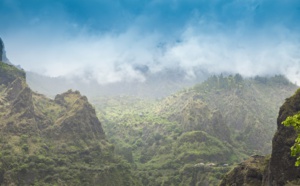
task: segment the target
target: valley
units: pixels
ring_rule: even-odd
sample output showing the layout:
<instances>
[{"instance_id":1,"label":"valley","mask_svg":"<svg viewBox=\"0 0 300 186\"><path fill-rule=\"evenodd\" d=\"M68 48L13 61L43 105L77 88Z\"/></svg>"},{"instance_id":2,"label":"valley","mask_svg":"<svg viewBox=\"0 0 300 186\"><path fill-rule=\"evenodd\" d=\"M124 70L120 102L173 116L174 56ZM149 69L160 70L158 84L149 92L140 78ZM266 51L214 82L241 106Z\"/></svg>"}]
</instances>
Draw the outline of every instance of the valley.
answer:
<instances>
[{"instance_id":1,"label":"valley","mask_svg":"<svg viewBox=\"0 0 300 186\"><path fill-rule=\"evenodd\" d=\"M214 75L202 82L182 89L163 98L143 97L128 95L104 95L89 97L90 104L87 97L81 95L79 91L69 90L50 99L40 93L31 91L26 82L26 76L25 72L10 65L1 62L0 76L1 84L1 144L1 184L44 185L50 184L83 185L143 185L147 186L158 185L218 185L226 173L233 169L237 164L249 158L270 154L273 134L276 130L276 118L279 106L283 104L285 98L293 94L299 88L290 82L283 76L245 78L238 74L234 75Z\"/></svg>"},{"instance_id":2,"label":"valley","mask_svg":"<svg viewBox=\"0 0 300 186\"><path fill-rule=\"evenodd\" d=\"M82 95L79 91L70 89L51 97L51 87L59 79L42 76L30 76L29 85L25 71L6 62L0 62L0 145L0 185L142 185L146 186L167 185L221 185L250 183L250 185L267 184L270 178L283 184L289 176L297 183L298 181L293 174L278 178L273 176L278 174L274 164L278 150L274 141L272 147L272 138L280 138L288 129L275 125L279 107L284 103L279 113L288 115L296 111L284 110L298 103L298 93L284 102L299 88L281 75L245 78L239 74L211 75L197 83L186 80L180 81L185 76L176 70L160 74L159 78L153 76L147 81L153 83L125 84L124 90L109 94L112 90L110 86L99 86L93 90L87 83L89 96ZM61 81L61 89L69 84L65 81ZM33 84L37 91L30 90ZM151 89L159 84L152 94ZM122 88L118 83L116 87ZM42 95L40 91L49 96ZM104 94L98 94L103 90ZM79 85L80 89L85 89Z\"/></svg>"},{"instance_id":3,"label":"valley","mask_svg":"<svg viewBox=\"0 0 300 186\"><path fill-rule=\"evenodd\" d=\"M152 0L147 1L121 0L88 0L84 1L68 0L0 0L0 186L300 186L300 4L300 0L232 0L218 1Z\"/></svg>"},{"instance_id":4,"label":"valley","mask_svg":"<svg viewBox=\"0 0 300 186\"><path fill-rule=\"evenodd\" d=\"M297 87L286 80L283 76L244 78L239 75L231 76L222 76L212 76L205 81L190 88L186 88L163 99L149 99L126 96L102 97L91 99L96 108L98 117L103 122L103 126L109 141L115 145L115 152L131 163L135 169L135 173L144 185L217 185L224 174L233 166L254 154L265 155L271 153L271 142L276 129L276 120L278 109L283 102L285 98L293 94Z\"/></svg>"}]
</instances>

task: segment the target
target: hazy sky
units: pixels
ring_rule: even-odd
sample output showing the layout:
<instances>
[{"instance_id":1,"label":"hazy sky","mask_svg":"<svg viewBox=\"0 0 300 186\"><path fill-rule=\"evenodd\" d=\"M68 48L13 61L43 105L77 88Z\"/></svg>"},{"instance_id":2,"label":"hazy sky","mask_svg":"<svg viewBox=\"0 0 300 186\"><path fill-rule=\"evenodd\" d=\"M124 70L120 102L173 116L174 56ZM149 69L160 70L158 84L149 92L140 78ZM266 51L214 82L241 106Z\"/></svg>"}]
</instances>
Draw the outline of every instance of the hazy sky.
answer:
<instances>
[{"instance_id":1,"label":"hazy sky","mask_svg":"<svg viewBox=\"0 0 300 186\"><path fill-rule=\"evenodd\" d=\"M167 67L182 67L192 76L194 67L199 66L213 73L229 72L234 73L240 73L246 76L280 74L284 74L293 82L300 81L300 0L294 0L135 0L15 0L0 0L0 34L5 44L8 57L12 63L19 64L26 70L33 71L52 76L68 75L67 76L79 75L87 79L96 78L99 83L103 83L134 79L143 80L143 75L134 70L133 66L147 64L153 73Z\"/></svg>"}]
</instances>

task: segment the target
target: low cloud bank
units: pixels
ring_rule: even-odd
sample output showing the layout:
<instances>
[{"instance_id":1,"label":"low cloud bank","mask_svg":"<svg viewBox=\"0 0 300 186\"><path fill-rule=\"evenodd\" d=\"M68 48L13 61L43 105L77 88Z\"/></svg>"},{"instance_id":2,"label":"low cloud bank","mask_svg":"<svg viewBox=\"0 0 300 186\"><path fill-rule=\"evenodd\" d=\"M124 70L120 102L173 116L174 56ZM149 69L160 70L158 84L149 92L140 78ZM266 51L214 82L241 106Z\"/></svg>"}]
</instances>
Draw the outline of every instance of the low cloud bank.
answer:
<instances>
[{"instance_id":1,"label":"low cloud bank","mask_svg":"<svg viewBox=\"0 0 300 186\"><path fill-rule=\"evenodd\" d=\"M5 30L3 37L6 46L7 56L13 64L19 64L26 70L50 76L80 77L86 81L96 79L101 84L124 81L145 81L145 75L134 67L138 66L147 65L149 73L155 73L167 68L183 68L191 79L194 75L194 69L199 68L211 73L239 73L245 76L283 74L293 82L300 83L300 55L299 51L300 47L299 27L293 22L298 15L294 12L296 9L290 7L299 6L295 0L288 4L280 3L280 1L248 1L242 2L233 0L226 3L215 2L217 9L213 10L210 5L199 4L200 8L190 9L198 6L191 3L186 4L186 8L181 11L180 7L184 7L184 1L172 1L171 5L157 1L152 1L146 5L141 5L136 14L126 10L127 22L115 32L113 27L103 30L94 31L92 27L79 21L70 20L70 16L62 4L58 14L61 19L29 16L28 21L30 25L20 29ZM156 13L164 18L162 23L153 13L158 8L169 11L167 16ZM117 7L121 10L126 6L119 3ZM176 25L176 14L178 14L178 25ZM117 21L118 17L114 17L113 21ZM94 26L96 21L89 24ZM172 22L166 22L167 18ZM264 13L267 9L269 14Z\"/></svg>"}]
</instances>

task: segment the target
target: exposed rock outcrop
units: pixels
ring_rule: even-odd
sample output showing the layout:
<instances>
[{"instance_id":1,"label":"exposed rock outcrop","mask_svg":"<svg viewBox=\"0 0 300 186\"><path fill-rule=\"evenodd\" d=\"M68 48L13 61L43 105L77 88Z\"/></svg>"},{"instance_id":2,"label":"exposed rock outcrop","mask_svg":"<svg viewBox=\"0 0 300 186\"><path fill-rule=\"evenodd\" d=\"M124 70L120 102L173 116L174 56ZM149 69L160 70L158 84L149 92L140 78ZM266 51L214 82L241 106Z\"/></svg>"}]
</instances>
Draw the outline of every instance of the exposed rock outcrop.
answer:
<instances>
[{"instance_id":1,"label":"exposed rock outcrop","mask_svg":"<svg viewBox=\"0 0 300 186\"><path fill-rule=\"evenodd\" d=\"M225 178L221 182L220 186L240 186L244 185L251 186L258 186L262 184L264 175L265 173L265 168L268 163L269 159L264 157L265 156L258 156L256 155L251 157L247 160L241 163L227 174Z\"/></svg>"},{"instance_id":2,"label":"exposed rock outcrop","mask_svg":"<svg viewBox=\"0 0 300 186\"><path fill-rule=\"evenodd\" d=\"M2 83L7 86L1 95L6 102L3 106L6 105L5 110L6 115L2 120L2 126L7 126L2 129L21 135L29 132L34 133L40 133L51 138L56 140L58 139L71 140L78 139L86 141L87 140L101 140L106 138L101 124L96 116L95 110L88 101L86 97L81 95L78 91L70 91L56 96L55 100L53 101L41 95L34 93L26 84L25 79L19 76L12 76ZM52 111L50 107L55 107L57 114L52 110L54 114L48 113ZM10 76L9 72L5 72L0 76ZM4 66L10 66L5 64L4 64ZM12 65L10 68L14 68L16 70Z\"/></svg>"},{"instance_id":3,"label":"exposed rock outcrop","mask_svg":"<svg viewBox=\"0 0 300 186\"><path fill-rule=\"evenodd\" d=\"M4 45L4 44L1 38L0 39L0 61L3 61Z\"/></svg>"},{"instance_id":4,"label":"exposed rock outcrop","mask_svg":"<svg viewBox=\"0 0 300 186\"><path fill-rule=\"evenodd\" d=\"M6 86L7 86L12 83L15 79L19 78L24 80L24 83L26 79L26 75L24 71L15 67L12 65L1 62L0 63L0 85L3 84Z\"/></svg>"},{"instance_id":5,"label":"exposed rock outcrop","mask_svg":"<svg viewBox=\"0 0 300 186\"><path fill-rule=\"evenodd\" d=\"M226 175L222 181L220 185L222 186L237 185L253 185L272 186L295 185L300 185L300 167L296 167L295 164L296 158L290 156L290 149L296 139L297 135L293 128L285 126L281 124L288 116L292 116L300 111L300 89L298 89L294 95L286 100L284 104L280 107L279 115L277 121L277 130L273 138L272 145L272 153L270 158L260 156L252 157L244 162L240 164Z\"/></svg>"},{"instance_id":6,"label":"exposed rock outcrop","mask_svg":"<svg viewBox=\"0 0 300 186\"><path fill-rule=\"evenodd\" d=\"M72 91L70 90L67 92L56 96L54 102L63 107L64 112L57 119L54 123L55 128L50 129L57 132L46 132L52 134L56 135L49 135L54 139L65 139L63 140L74 139L72 140L78 139L86 141L87 140L100 140L106 138L101 124L98 119L96 115L95 109L89 104L87 99L85 96L81 96L78 91Z\"/></svg>"},{"instance_id":7,"label":"exposed rock outcrop","mask_svg":"<svg viewBox=\"0 0 300 186\"><path fill-rule=\"evenodd\" d=\"M289 127L286 127L281 124L288 116L292 116L300 111L300 88L292 97L288 98L281 108L280 107L279 116L277 120L277 131L274 136L272 143L273 144L272 149L272 155L270 160L269 171L269 176L268 185L276 186L280 186L285 184L289 181L300 179L300 168L295 166L295 161L296 161L295 157L291 157L290 153L290 149L296 139L297 135L293 128Z\"/></svg>"},{"instance_id":8,"label":"exposed rock outcrop","mask_svg":"<svg viewBox=\"0 0 300 186\"><path fill-rule=\"evenodd\" d=\"M1 38L0 39L0 61L7 63L7 64L11 64L6 56L6 53L4 44Z\"/></svg>"}]
</instances>

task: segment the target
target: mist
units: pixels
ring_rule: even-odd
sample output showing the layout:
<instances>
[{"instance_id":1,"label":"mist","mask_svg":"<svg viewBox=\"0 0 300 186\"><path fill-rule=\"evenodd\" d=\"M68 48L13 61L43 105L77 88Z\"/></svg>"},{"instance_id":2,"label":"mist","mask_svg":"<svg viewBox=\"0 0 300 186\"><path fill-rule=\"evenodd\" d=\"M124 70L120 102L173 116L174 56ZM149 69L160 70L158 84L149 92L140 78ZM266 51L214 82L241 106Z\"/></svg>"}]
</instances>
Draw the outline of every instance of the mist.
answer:
<instances>
[{"instance_id":1,"label":"mist","mask_svg":"<svg viewBox=\"0 0 300 186\"><path fill-rule=\"evenodd\" d=\"M19 29L15 29L19 26L8 24L7 28L3 29L1 35L5 43L7 55L11 62L27 70L52 77L64 76L69 78L78 77L87 82L95 80L100 84L105 84L126 81L126 82L135 81L143 82L147 78L144 73L134 67L141 65L146 65L149 73L156 73L167 68L179 68L184 70L187 74L186 78L194 78L196 69L202 69L212 74L229 73L239 73L247 77L283 74L293 83L300 83L300 51L299 25L295 21L299 16L299 4L295 1L284 3L277 1L229 1L225 3L216 0L210 3L198 3L194 2L170 1L170 5L155 0L148 3L142 3L135 9L119 2L114 5L107 4L108 14L100 13L83 13L83 9L77 8L83 16L79 18L74 16L74 12L67 9L67 2L61 4L57 3L52 8L58 7L56 14L50 11L49 15L38 12L37 16L24 11L21 20L26 19L26 24L21 24ZM112 8L121 11L123 15L113 14ZM90 1L85 5L89 7L94 4ZM23 5L19 5L16 9L20 10ZM210 8L215 4L217 8Z\"/></svg>"}]
</instances>

